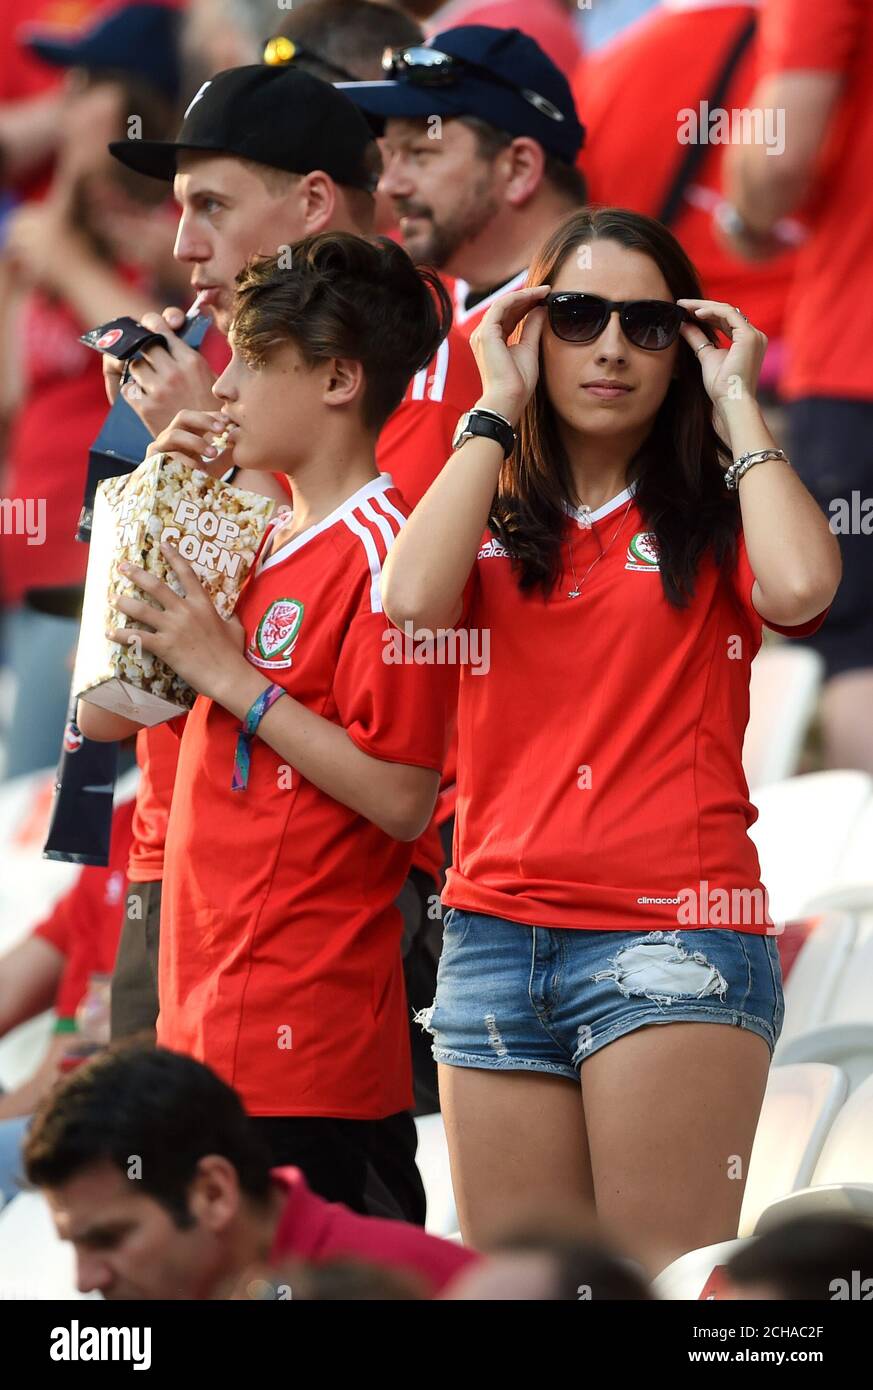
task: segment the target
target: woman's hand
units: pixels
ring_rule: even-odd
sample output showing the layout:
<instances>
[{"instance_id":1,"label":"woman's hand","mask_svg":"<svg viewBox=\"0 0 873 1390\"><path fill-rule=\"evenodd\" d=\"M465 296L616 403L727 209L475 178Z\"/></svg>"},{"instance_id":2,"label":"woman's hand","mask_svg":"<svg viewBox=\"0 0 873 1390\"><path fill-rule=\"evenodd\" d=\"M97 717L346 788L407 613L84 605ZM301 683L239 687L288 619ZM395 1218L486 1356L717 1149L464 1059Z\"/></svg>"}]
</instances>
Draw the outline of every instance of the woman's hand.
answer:
<instances>
[{"instance_id":1,"label":"woman's hand","mask_svg":"<svg viewBox=\"0 0 873 1390\"><path fill-rule=\"evenodd\" d=\"M161 431L147 448L146 458L161 453L177 458L187 465L207 472L214 476L221 476L232 464L232 442L229 438L224 447L216 447L215 440L221 436L225 428L233 429L219 412L184 410L178 413L167 427Z\"/></svg>"},{"instance_id":2,"label":"woman's hand","mask_svg":"<svg viewBox=\"0 0 873 1390\"><path fill-rule=\"evenodd\" d=\"M191 565L179 555L175 547L163 542L160 548L179 579L184 595L180 596L154 575L134 565L121 563L118 568L123 575L156 601L159 607L129 596L116 596L114 606L127 616L148 625L146 629L110 629L106 634L111 640L127 646L138 644L158 657L199 693L219 701L234 677L251 672L252 668L243 655L244 631L239 618L221 619Z\"/></svg>"},{"instance_id":3,"label":"woman's hand","mask_svg":"<svg viewBox=\"0 0 873 1390\"><path fill-rule=\"evenodd\" d=\"M697 353L705 387L718 412L722 413L725 406L735 401L755 402L757 385L768 342L767 336L754 327L736 307L715 301L679 298L678 303L687 309L695 319L705 321L731 339L730 347L724 348L715 346L701 329L693 324L682 324L680 331L685 340Z\"/></svg>"},{"instance_id":4,"label":"woman's hand","mask_svg":"<svg viewBox=\"0 0 873 1390\"><path fill-rule=\"evenodd\" d=\"M471 344L482 379L483 390L478 404L491 409L504 416L515 427L534 390L539 376L539 345L547 313L541 302L549 292L550 286L539 286L513 292L501 297L492 305L471 337ZM509 345L507 340L525 317L526 321L517 341Z\"/></svg>"}]
</instances>

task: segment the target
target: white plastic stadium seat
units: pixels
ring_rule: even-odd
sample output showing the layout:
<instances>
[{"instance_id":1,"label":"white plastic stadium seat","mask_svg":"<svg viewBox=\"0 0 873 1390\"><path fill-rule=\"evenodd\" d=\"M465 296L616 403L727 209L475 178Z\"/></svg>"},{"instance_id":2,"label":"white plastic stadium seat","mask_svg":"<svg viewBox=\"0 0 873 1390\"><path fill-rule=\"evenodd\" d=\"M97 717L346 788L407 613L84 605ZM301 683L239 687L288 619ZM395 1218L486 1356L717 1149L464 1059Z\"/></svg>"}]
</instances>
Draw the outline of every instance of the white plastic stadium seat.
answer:
<instances>
[{"instance_id":1,"label":"white plastic stadium seat","mask_svg":"<svg viewBox=\"0 0 873 1390\"><path fill-rule=\"evenodd\" d=\"M815 904L827 908L867 911L873 916L873 838L873 799L862 808L851 830L849 838L832 878L815 900Z\"/></svg>"},{"instance_id":2,"label":"white plastic stadium seat","mask_svg":"<svg viewBox=\"0 0 873 1390\"><path fill-rule=\"evenodd\" d=\"M83 1295L76 1290L74 1252L71 1244L60 1240L55 1231L48 1207L43 1197L37 1193L22 1193L0 1211L0 1300L81 1300L99 1298L99 1294Z\"/></svg>"},{"instance_id":3,"label":"white plastic stadium seat","mask_svg":"<svg viewBox=\"0 0 873 1390\"><path fill-rule=\"evenodd\" d=\"M792 776L797 770L805 738L814 714L823 673L823 660L813 649L786 642L764 646L752 662L750 692L750 716L743 749L743 764L749 786L753 788Z\"/></svg>"},{"instance_id":4,"label":"white plastic stadium seat","mask_svg":"<svg viewBox=\"0 0 873 1390\"><path fill-rule=\"evenodd\" d=\"M669 1301L698 1300L711 1275L716 1268L724 1266L733 1255L748 1242L743 1239L734 1239L699 1248L680 1256L654 1279L652 1286L656 1298Z\"/></svg>"},{"instance_id":5,"label":"white plastic stadium seat","mask_svg":"<svg viewBox=\"0 0 873 1390\"><path fill-rule=\"evenodd\" d=\"M738 1230L739 1237L751 1236L762 1212L777 1199L810 1183L824 1145L848 1092L848 1080L838 1068L819 1064L771 1067L751 1157Z\"/></svg>"},{"instance_id":6,"label":"white plastic stadium seat","mask_svg":"<svg viewBox=\"0 0 873 1390\"><path fill-rule=\"evenodd\" d=\"M822 1063L837 1067L846 1075L850 1095L873 1074L873 1023L845 1022L824 1024L790 1039L776 1061L778 1066L799 1064Z\"/></svg>"},{"instance_id":7,"label":"white plastic stadium seat","mask_svg":"<svg viewBox=\"0 0 873 1390\"><path fill-rule=\"evenodd\" d=\"M48 829L54 782L54 770L47 770L14 779L0 787L0 951L6 950L27 934L75 879L79 865L43 860L42 850Z\"/></svg>"},{"instance_id":8,"label":"white plastic stadium seat","mask_svg":"<svg viewBox=\"0 0 873 1390\"><path fill-rule=\"evenodd\" d=\"M873 1077L869 1077L847 1100L831 1127L808 1186L772 1204L762 1214L754 1230L759 1233L788 1218L818 1211L852 1211L873 1219Z\"/></svg>"},{"instance_id":9,"label":"white plastic stadium seat","mask_svg":"<svg viewBox=\"0 0 873 1390\"><path fill-rule=\"evenodd\" d=\"M855 919L853 947L836 972L824 1009L812 1025L800 1031L794 1030L784 1044L781 1037L774 1056L776 1063L823 1062L838 1066L847 1074L851 1092L873 1073L873 912L862 919ZM815 931L803 950L817 936ZM825 968L834 962L823 961Z\"/></svg>"},{"instance_id":10,"label":"white plastic stadium seat","mask_svg":"<svg viewBox=\"0 0 873 1390\"><path fill-rule=\"evenodd\" d=\"M756 789L752 798L760 816L749 832L759 852L763 882L768 891L771 917L777 922L801 918L809 913L810 905L833 884L857 823L873 795L873 780L865 773L853 771L827 771L797 777Z\"/></svg>"},{"instance_id":11,"label":"white plastic stadium seat","mask_svg":"<svg viewBox=\"0 0 873 1390\"><path fill-rule=\"evenodd\" d=\"M51 1040L55 1017L54 1011L46 1011L22 1024L0 1039L0 1088L7 1091L13 1090L30 1078L42 1062Z\"/></svg>"},{"instance_id":12,"label":"white plastic stadium seat","mask_svg":"<svg viewBox=\"0 0 873 1390\"><path fill-rule=\"evenodd\" d=\"M793 1038L824 1022L828 1017L832 1000L855 947L858 933L858 918L849 913L833 913L819 921L804 942L793 964L785 985L785 1017L782 1031L774 1053L774 1063L781 1063L786 1046Z\"/></svg>"},{"instance_id":13,"label":"white plastic stadium seat","mask_svg":"<svg viewBox=\"0 0 873 1390\"><path fill-rule=\"evenodd\" d=\"M426 1228L430 1233L448 1237L458 1231L459 1223L455 1206L444 1126L441 1114L436 1113L415 1118L418 1137L416 1160L424 1185L427 1202Z\"/></svg>"}]
</instances>

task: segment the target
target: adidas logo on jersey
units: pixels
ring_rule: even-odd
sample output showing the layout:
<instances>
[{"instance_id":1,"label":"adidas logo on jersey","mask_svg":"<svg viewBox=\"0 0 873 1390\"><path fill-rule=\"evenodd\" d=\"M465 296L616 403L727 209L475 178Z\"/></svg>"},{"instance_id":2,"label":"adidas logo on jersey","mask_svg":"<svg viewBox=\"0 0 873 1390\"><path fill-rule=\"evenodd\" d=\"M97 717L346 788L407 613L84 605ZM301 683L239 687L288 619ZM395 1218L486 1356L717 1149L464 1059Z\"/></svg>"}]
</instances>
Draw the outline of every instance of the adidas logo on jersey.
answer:
<instances>
[{"instance_id":1,"label":"adidas logo on jersey","mask_svg":"<svg viewBox=\"0 0 873 1390\"><path fill-rule=\"evenodd\" d=\"M509 552L495 539L490 539L484 542L477 555L477 559L506 557Z\"/></svg>"}]
</instances>

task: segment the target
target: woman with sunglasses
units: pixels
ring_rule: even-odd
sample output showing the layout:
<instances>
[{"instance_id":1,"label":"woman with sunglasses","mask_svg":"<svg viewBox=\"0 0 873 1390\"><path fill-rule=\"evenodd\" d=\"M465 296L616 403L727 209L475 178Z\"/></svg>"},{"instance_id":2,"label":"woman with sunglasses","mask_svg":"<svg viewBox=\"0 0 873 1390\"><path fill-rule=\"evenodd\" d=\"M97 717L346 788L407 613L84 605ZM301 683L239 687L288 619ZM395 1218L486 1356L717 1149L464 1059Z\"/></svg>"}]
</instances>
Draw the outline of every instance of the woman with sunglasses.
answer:
<instances>
[{"instance_id":1,"label":"woman with sunglasses","mask_svg":"<svg viewBox=\"0 0 873 1390\"><path fill-rule=\"evenodd\" d=\"M485 1247L519 1211L570 1195L593 1204L607 1231L654 1272L685 1251L734 1236L768 1067L784 1016L779 959L749 826L755 818L741 764L751 664L763 626L798 636L818 626L839 582L839 550L824 517L773 442L754 397L766 340L735 307L703 300L695 272L670 232L650 219L614 208L574 213L544 245L525 288L494 304L472 339L484 385L479 405L460 424L454 453L403 529L384 572L383 601L392 621L434 631L453 624L488 631L491 669L460 672L458 814L436 1000L419 1021L433 1033L458 1211L465 1240Z\"/></svg>"}]
</instances>

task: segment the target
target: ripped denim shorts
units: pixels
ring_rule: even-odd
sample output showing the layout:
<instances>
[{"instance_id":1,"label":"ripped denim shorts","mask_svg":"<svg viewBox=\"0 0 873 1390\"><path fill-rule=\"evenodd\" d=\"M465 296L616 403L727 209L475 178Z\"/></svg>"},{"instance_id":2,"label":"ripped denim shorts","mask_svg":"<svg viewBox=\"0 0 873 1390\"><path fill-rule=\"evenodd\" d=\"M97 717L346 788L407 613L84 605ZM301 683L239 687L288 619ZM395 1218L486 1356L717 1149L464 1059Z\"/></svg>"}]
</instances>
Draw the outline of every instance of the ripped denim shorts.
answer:
<instances>
[{"instance_id":1,"label":"ripped denim shorts","mask_svg":"<svg viewBox=\"0 0 873 1390\"><path fill-rule=\"evenodd\" d=\"M444 917L444 940L434 1004L416 1015L416 1021L433 1035L433 1056L438 1063L479 1068L541 1071L577 1080L582 1063L601 1047L638 1028L680 1021L726 1024L755 1031L767 1042L771 1055L782 1028L784 1005L779 955L775 938L726 928L640 932L537 927L452 908Z\"/></svg>"}]
</instances>

